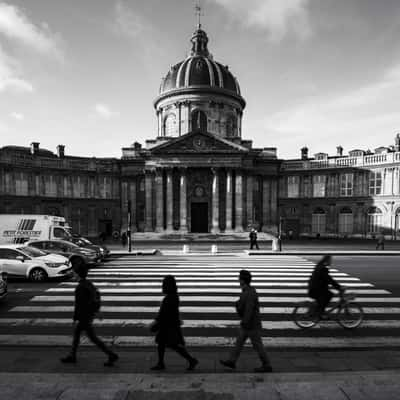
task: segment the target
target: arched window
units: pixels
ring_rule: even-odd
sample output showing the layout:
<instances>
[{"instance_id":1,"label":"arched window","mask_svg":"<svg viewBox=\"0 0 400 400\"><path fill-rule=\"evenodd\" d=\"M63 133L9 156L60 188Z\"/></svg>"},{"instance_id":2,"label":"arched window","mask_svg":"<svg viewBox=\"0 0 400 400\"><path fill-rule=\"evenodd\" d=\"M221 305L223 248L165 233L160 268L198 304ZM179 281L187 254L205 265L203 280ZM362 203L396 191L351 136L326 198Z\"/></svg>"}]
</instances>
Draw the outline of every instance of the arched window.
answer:
<instances>
[{"instance_id":1,"label":"arched window","mask_svg":"<svg viewBox=\"0 0 400 400\"><path fill-rule=\"evenodd\" d=\"M317 234L325 233L326 229L326 214L324 210L322 208L318 207L313 211L312 216L312 233Z\"/></svg>"},{"instance_id":2,"label":"arched window","mask_svg":"<svg viewBox=\"0 0 400 400\"><path fill-rule=\"evenodd\" d=\"M175 135L176 131L176 119L175 114L171 114L173 113L167 115L167 116L164 120L164 136L171 136Z\"/></svg>"},{"instance_id":3,"label":"arched window","mask_svg":"<svg viewBox=\"0 0 400 400\"><path fill-rule=\"evenodd\" d=\"M339 217L339 234L348 235L346 234L351 234L353 231L353 215L352 211L350 207L344 207L340 210Z\"/></svg>"},{"instance_id":4,"label":"arched window","mask_svg":"<svg viewBox=\"0 0 400 400\"><path fill-rule=\"evenodd\" d=\"M229 137L234 137L236 134L236 121L234 117L233 116L229 116L227 119L226 124L226 136Z\"/></svg>"},{"instance_id":5,"label":"arched window","mask_svg":"<svg viewBox=\"0 0 400 400\"><path fill-rule=\"evenodd\" d=\"M370 233L378 233L382 227L382 210L377 207L373 206L368 209L367 214L367 232Z\"/></svg>"},{"instance_id":6,"label":"arched window","mask_svg":"<svg viewBox=\"0 0 400 400\"><path fill-rule=\"evenodd\" d=\"M207 132L207 117L204 111L198 110L194 110L191 115L192 127L192 131L199 130L203 132Z\"/></svg>"}]
</instances>

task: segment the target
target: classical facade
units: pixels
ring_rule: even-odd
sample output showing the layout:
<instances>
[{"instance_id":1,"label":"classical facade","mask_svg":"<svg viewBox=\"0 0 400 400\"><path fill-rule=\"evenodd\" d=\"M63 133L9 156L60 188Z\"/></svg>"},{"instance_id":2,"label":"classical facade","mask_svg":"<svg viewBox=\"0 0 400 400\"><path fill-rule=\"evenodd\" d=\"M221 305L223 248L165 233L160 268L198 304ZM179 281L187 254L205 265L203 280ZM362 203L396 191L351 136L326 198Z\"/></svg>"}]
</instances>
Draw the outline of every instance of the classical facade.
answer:
<instances>
[{"instance_id":1,"label":"classical facade","mask_svg":"<svg viewBox=\"0 0 400 400\"><path fill-rule=\"evenodd\" d=\"M208 37L200 25L191 38L191 49L186 59L172 66L162 80L154 105L158 126L157 134L143 146L136 142L131 146L122 148L122 158L93 158L67 156L62 145L58 145L56 153L40 148L38 143L32 143L30 147L8 146L0 148L0 213L29 213L52 214L65 216L74 229L85 236L94 237L105 231L108 235L127 230L128 203L131 205L132 232L154 232L160 234L214 233L223 234L246 231L251 227L276 235L280 229L282 234L297 237L373 237L382 230L387 238L398 238L400 225L400 138L398 134L393 146L381 147L374 151L352 150L345 156L340 145L335 156L322 153L309 157L307 148L302 149L301 158L294 160L279 160L275 148L254 148L251 141L242 139L242 118L246 104L241 94L239 83L227 66L215 61L208 49Z\"/></svg>"},{"instance_id":2,"label":"classical facade","mask_svg":"<svg viewBox=\"0 0 400 400\"><path fill-rule=\"evenodd\" d=\"M279 182L279 206L282 231L287 235L313 237L338 237L373 238L382 232L389 239L400 239L400 135L395 136L394 145L378 148L373 151L356 149L351 151L347 155L343 155L343 147L337 146L337 155L331 156L325 153L319 153L309 159L307 148L302 148L301 159L284 161L281 166Z\"/></svg>"},{"instance_id":3,"label":"classical facade","mask_svg":"<svg viewBox=\"0 0 400 400\"><path fill-rule=\"evenodd\" d=\"M153 140L148 140L144 149L138 144L124 149L120 165L121 170L122 220L126 222L127 202L131 201L134 212L134 226L140 230L172 233L202 232L221 233L242 232L252 225L267 232L277 230L277 179L280 162L276 157L276 148L257 149L252 147L252 142L242 139L241 124L245 101L241 95L239 84L227 66L215 61L209 51L207 34L199 27L191 38L192 48L186 59L172 66L161 82L159 94L154 103L158 122L158 136ZM144 188L142 198L137 197L137 186Z\"/></svg>"}]
</instances>

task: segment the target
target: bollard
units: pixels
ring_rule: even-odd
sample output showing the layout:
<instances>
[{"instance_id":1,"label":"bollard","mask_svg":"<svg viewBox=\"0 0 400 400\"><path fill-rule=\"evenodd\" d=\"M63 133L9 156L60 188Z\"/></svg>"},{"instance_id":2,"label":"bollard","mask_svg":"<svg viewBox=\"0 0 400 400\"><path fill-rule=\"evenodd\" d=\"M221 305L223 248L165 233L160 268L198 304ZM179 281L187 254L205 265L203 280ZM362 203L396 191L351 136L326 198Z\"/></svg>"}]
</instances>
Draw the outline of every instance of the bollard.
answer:
<instances>
[{"instance_id":1,"label":"bollard","mask_svg":"<svg viewBox=\"0 0 400 400\"><path fill-rule=\"evenodd\" d=\"M189 245L185 244L183 246L183 253L185 254L189 253Z\"/></svg>"},{"instance_id":2,"label":"bollard","mask_svg":"<svg viewBox=\"0 0 400 400\"><path fill-rule=\"evenodd\" d=\"M279 251L279 246L277 237L276 239L275 237L272 241L272 251Z\"/></svg>"},{"instance_id":3,"label":"bollard","mask_svg":"<svg viewBox=\"0 0 400 400\"><path fill-rule=\"evenodd\" d=\"M217 245L211 245L211 252L212 254L216 254L218 252L218 248Z\"/></svg>"}]
</instances>

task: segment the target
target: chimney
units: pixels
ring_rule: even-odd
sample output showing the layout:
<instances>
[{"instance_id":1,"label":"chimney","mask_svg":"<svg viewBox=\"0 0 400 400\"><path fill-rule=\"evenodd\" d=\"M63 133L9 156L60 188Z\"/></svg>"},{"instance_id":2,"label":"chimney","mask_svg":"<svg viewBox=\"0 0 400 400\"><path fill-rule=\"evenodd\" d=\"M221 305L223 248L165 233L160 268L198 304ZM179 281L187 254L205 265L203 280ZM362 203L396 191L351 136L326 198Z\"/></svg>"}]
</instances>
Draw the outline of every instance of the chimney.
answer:
<instances>
[{"instance_id":1,"label":"chimney","mask_svg":"<svg viewBox=\"0 0 400 400\"><path fill-rule=\"evenodd\" d=\"M307 147L303 147L301 150L301 159L303 160L307 160L308 158L308 149Z\"/></svg>"},{"instance_id":2,"label":"chimney","mask_svg":"<svg viewBox=\"0 0 400 400\"><path fill-rule=\"evenodd\" d=\"M341 146L337 146L336 148L337 152L337 156L342 157L343 155L343 147Z\"/></svg>"},{"instance_id":3,"label":"chimney","mask_svg":"<svg viewBox=\"0 0 400 400\"><path fill-rule=\"evenodd\" d=\"M394 147L396 152L400 151L400 133L398 133L395 138L395 147Z\"/></svg>"},{"instance_id":4,"label":"chimney","mask_svg":"<svg viewBox=\"0 0 400 400\"><path fill-rule=\"evenodd\" d=\"M35 155L38 152L40 143L38 142L32 142L30 146L31 154Z\"/></svg>"},{"instance_id":5,"label":"chimney","mask_svg":"<svg viewBox=\"0 0 400 400\"><path fill-rule=\"evenodd\" d=\"M57 155L59 158L63 158L65 155L65 145L58 145L57 148Z\"/></svg>"}]
</instances>

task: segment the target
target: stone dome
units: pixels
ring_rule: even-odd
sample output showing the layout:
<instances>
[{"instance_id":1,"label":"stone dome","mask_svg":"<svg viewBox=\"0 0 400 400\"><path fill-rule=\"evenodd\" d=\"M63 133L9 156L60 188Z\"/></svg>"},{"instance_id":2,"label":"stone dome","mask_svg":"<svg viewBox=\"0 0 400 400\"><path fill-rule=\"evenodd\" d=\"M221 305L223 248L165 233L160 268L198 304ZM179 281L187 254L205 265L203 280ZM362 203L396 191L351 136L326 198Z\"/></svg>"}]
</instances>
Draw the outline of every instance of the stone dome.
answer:
<instances>
[{"instance_id":1,"label":"stone dome","mask_svg":"<svg viewBox=\"0 0 400 400\"><path fill-rule=\"evenodd\" d=\"M206 88L232 95L240 99L244 105L244 100L241 96L239 84L237 80L229 70L228 67L214 61L212 56L207 49L208 38L206 32L199 27L194 33L191 39L192 45L192 49L189 56L184 60L172 66L166 75L162 80L159 92L159 96L163 96L169 92L177 90L196 88Z\"/></svg>"}]
</instances>

